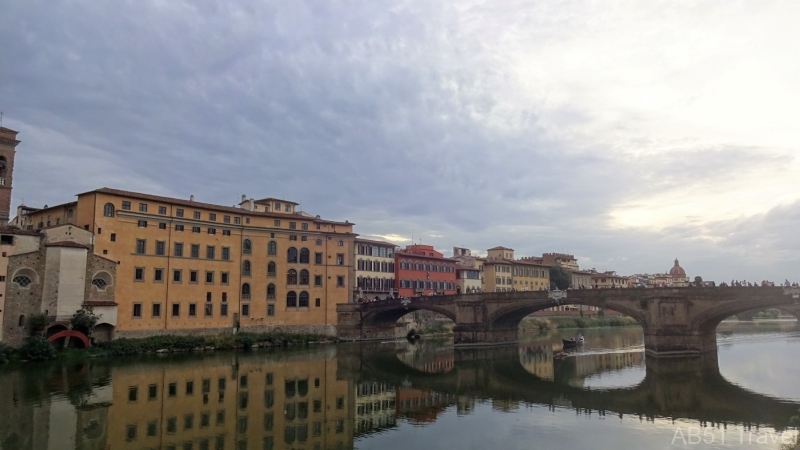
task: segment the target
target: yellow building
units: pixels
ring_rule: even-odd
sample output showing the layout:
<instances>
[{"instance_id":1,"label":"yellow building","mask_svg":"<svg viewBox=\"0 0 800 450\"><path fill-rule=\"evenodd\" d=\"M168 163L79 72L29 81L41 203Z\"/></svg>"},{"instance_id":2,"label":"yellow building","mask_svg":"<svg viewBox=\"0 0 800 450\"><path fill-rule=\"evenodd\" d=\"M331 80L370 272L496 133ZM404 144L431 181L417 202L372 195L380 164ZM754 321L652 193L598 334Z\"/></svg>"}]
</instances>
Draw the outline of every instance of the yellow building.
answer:
<instances>
[{"instance_id":1,"label":"yellow building","mask_svg":"<svg viewBox=\"0 0 800 450\"><path fill-rule=\"evenodd\" d=\"M36 210L28 208L16 218L25 229L36 230L67 222L94 234L92 253L117 262L115 279L106 281L105 285L113 285L118 309L114 337L138 337L161 334L229 331L236 328L246 331L297 331L334 334L337 321L336 304L349 302L352 292L354 243L353 224L322 219L297 210L298 203L272 198L256 200L243 197L239 207L232 207L146 194L103 188L77 195L77 202Z\"/></svg>"},{"instance_id":2,"label":"yellow building","mask_svg":"<svg viewBox=\"0 0 800 450\"><path fill-rule=\"evenodd\" d=\"M483 291L488 292L535 291L549 289L550 283L550 276L549 267L527 260L514 260L514 249L502 247L495 247L488 250L488 256L484 263L484 276Z\"/></svg>"}]
</instances>

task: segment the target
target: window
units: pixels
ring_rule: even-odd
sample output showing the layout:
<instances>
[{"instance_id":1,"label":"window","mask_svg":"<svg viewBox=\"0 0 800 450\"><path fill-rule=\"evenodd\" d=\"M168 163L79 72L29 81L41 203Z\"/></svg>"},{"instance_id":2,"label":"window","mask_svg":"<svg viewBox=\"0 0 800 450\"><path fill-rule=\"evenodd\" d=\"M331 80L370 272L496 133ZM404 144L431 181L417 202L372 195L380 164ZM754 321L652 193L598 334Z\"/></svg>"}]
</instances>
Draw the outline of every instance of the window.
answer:
<instances>
[{"instance_id":1,"label":"window","mask_svg":"<svg viewBox=\"0 0 800 450\"><path fill-rule=\"evenodd\" d=\"M344 242L341 240L340 239L337 243L337 246L341 247L344 246Z\"/></svg>"},{"instance_id":2,"label":"window","mask_svg":"<svg viewBox=\"0 0 800 450\"><path fill-rule=\"evenodd\" d=\"M140 303L134 303L133 306L133 318L141 318L142 316L142 304Z\"/></svg>"},{"instance_id":3,"label":"window","mask_svg":"<svg viewBox=\"0 0 800 450\"><path fill-rule=\"evenodd\" d=\"M277 255L277 243L274 241L270 241L268 245L268 255L272 256Z\"/></svg>"},{"instance_id":4,"label":"window","mask_svg":"<svg viewBox=\"0 0 800 450\"><path fill-rule=\"evenodd\" d=\"M147 212L147 204L143 203L139 203L139 212Z\"/></svg>"},{"instance_id":5,"label":"window","mask_svg":"<svg viewBox=\"0 0 800 450\"><path fill-rule=\"evenodd\" d=\"M165 242L163 241L156 241L156 247L155 254L159 256L164 256L165 254Z\"/></svg>"},{"instance_id":6,"label":"window","mask_svg":"<svg viewBox=\"0 0 800 450\"><path fill-rule=\"evenodd\" d=\"M182 271L179 269L174 269L173 272L173 282L176 283L180 283L182 278Z\"/></svg>"},{"instance_id":7,"label":"window","mask_svg":"<svg viewBox=\"0 0 800 450\"><path fill-rule=\"evenodd\" d=\"M308 285L309 283L309 271L304 269L300 271L299 278L299 284L302 285Z\"/></svg>"},{"instance_id":8,"label":"window","mask_svg":"<svg viewBox=\"0 0 800 450\"><path fill-rule=\"evenodd\" d=\"M228 315L228 304L224 303L220 305L220 316L223 317L227 317Z\"/></svg>"},{"instance_id":9,"label":"window","mask_svg":"<svg viewBox=\"0 0 800 450\"><path fill-rule=\"evenodd\" d=\"M322 286L322 276L320 275L315 275L314 278L314 285L317 287Z\"/></svg>"},{"instance_id":10,"label":"window","mask_svg":"<svg viewBox=\"0 0 800 450\"><path fill-rule=\"evenodd\" d=\"M309 262L309 257L310 253L308 249L304 248L303 247L300 251L299 256L299 262L302 264L308 264Z\"/></svg>"},{"instance_id":11,"label":"window","mask_svg":"<svg viewBox=\"0 0 800 450\"><path fill-rule=\"evenodd\" d=\"M110 203L105 203L103 211L103 215L107 217L113 217L114 215L114 205Z\"/></svg>"},{"instance_id":12,"label":"window","mask_svg":"<svg viewBox=\"0 0 800 450\"><path fill-rule=\"evenodd\" d=\"M156 303L152 304L152 317L155 318L160 318L161 316L161 304L159 303Z\"/></svg>"},{"instance_id":13,"label":"window","mask_svg":"<svg viewBox=\"0 0 800 450\"><path fill-rule=\"evenodd\" d=\"M247 277L251 276L251 264L249 260L244 260L242 264L242 276L247 276Z\"/></svg>"},{"instance_id":14,"label":"window","mask_svg":"<svg viewBox=\"0 0 800 450\"><path fill-rule=\"evenodd\" d=\"M174 256L177 257L182 257L183 255L183 243L176 243L178 242L174 243Z\"/></svg>"},{"instance_id":15,"label":"window","mask_svg":"<svg viewBox=\"0 0 800 450\"><path fill-rule=\"evenodd\" d=\"M294 269L289 269L287 273L287 284L289 285L293 285L297 284L297 271Z\"/></svg>"},{"instance_id":16,"label":"window","mask_svg":"<svg viewBox=\"0 0 800 450\"><path fill-rule=\"evenodd\" d=\"M320 298L316 298L315 301L315 305L316 307L320 307L321 305L321 300Z\"/></svg>"},{"instance_id":17,"label":"window","mask_svg":"<svg viewBox=\"0 0 800 450\"><path fill-rule=\"evenodd\" d=\"M289 229L296 229L296 222L289 222Z\"/></svg>"},{"instance_id":18,"label":"window","mask_svg":"<svg viewBox=\"0 0 800 450\"><path fill-rule=\"evenodd\" d=\"M159 206L158 209L158 213L161 215L166 215L167 213L167 208L164 206Z\"/></svg>"},{"instance_id":19,"label":"window","mask_svg":"<svg viewBox=\"0 0 800 450\"><path fill-rule=\"evenodd\" d=\"M216 233L216 229L214 228L208 228L207 231L209 235L215 235Z\"/></svg>"},{"instance_id":20,"label":"window","mask_svg":"<svg viewBox=\"0 0 800 450\"><path fill-rule=\"evenodd\" d=\"M201 219L201 213L198 211L194 211L193 214L193 218L198 220Z\"/></svg>"},{"instance_id":21,"label":"window","mask_svg":"<svg viewBox=\"0 0 800 450\"><path fill-rule=\"evenodd\" d=\"M223 222L226 223L230 223L231 219L232 218L228 215L224 215L223 218Z\"/></svg>"},{"instance_id":22,"label":"window","mask_svg":"<svg viewBox=\"0 0 800 450\"><path fill-rule=\"evenodd\" d=\"M196 270L190 270L190 278L189 282L192 283L197 283L198 281L199 276L199 272Z\"/></svg>"},{"instance_id":23,"label":"window","mask_svg":"<svg viewBox=\"0 0 800 450\"><path fill-rule=\"evenodd\" d=\"M192 232L195 233L199 233L201 232L201 228L198 226L193 226L192 228Z\"/></svg>"},{"instance_id":24,"label":"window","mask_svg":"<svg viewBox=\"0 0 800 450\"><path fill-rule=\"evenodd\" d=\"M190 248L190 257L193 258L199 258L199 250L200 246L197 244L192 244Z\"/></svg>"},{"instance_id":25,"label":"window","mask_svg":"<svg viewBox=\"0 0 800 450\"><path fill-rule=\"evenodd\" d=\"M243 240L242 249L242 253L245 254L251 254L252 250L252 244L250 240L251 239L245 239Z\"/></svg>"},{"instance_id":26,"label":"window","mask_svg":"<svg viewBox=\"0 0 800 450\"><path fill-rule=\"evenodd\" d=\"M165 222L161 222L158 224L158 228L161 230L166 230L167 228L167 224Z\"/></svg>"},{"instance_id":27,"label":"window","mask_svg":"<svg viewBox=\"0 0 800 450\"><path fill-rule=\"evenodd\" d=\"M281 203L279 202L275 202L275 211L280 212L281 208Z\"/></svg>"},{"instance_id":28,"label":"window","mask_svg":"<svg viewBox=\"0 0 800 450\"><path fill-rule=\"evenodd\" d=\"M206 257L206 259L211 259L212 261L215 257L215 247L213 246L207 246Z\"/></svg>"},{"instance_id":29,"label":"window","mask_svg":"<svg viewBox=\"0 0 800 450\"><path fill-rule=\"evenodd\" d=\"M276 265L274 262L270 261L267 266L267 276L270 277L275 277L276 275Z\"/></svg>"},{"instance_id":30,"label":"window","mask_svg":"<svg viewBox=\"0 0 800 450\"><path fill-rule=\"evenodd\" d=\"M344 287L344 276L337 276L337 287Z\"/></svg>"},{"instance_id":31,"label":"window","mask_svg":"<svg viewBox=\"0 0 800 450\"><path fill-rule=\"evenodd\" d=\"M173 304L172 305L172 317L179 317L180 315L180 304L176 303L175 303Z\"/></svg>"},{"instance_id":32,"label":"window","mask_svg":"<svg viewBox=\"0 0 800 450\"><path fill-rule=\"evenodd\" d=\"M178 232L183 232L184 230L184 225L176 224L175 226L175 230Z\"/></svg>"},{"instance_id":33,"label":"window","mask_svg":"<svg viewBox=\"0 0 800 450\"><path fill-rule=\"evenodd\" d=\"M242 285L241 291L241 295L243 300L249 300L250 298L250 286L247 282Z\"/></svg>"},{"instance_id":34,"label":"window","mask_svg":"<svg viewBox=\"0 0 800 450\"><path fill-rule=\"evenodd\" d=\"M216 214L214 213L209 213L209 221L216 221Z\"/></svg>"},{"instance_id":35,"label":"window","mask_svg":"<svg viewBox=\"0 0 800 450\"><path fill-rule=\"evenodd\" d=\"M315 244L319 246L322 245L322 239L316 239Z\"/></svg>"},{"instance_id":36,"label":"window","mask_svg":"<svg viewBox=\"0 0 800 450\"><path fill-rule=\"evenodd\" d=\"M184 217L184 210L180 208L179 208L177 209L176 210L176 216L179 217Z\"/></svg>"},{"instance_id":37,"label":"window","mask_svg":"<svg viewBox=\"0 0 800 450\"><path fill-rule=\"evenodd\" d=\"M196 317L196 303L190 303L189 305L188 316L191 317Z\"/></svg>"},{"instance_id":38,"label":"window","mask_svg":"<svg viewBox=\"0 0 800 450\"><path fill-rule=\"evenodd\" d=\"M231 230L227 229L223 229L222 233L224 237L225 236L231 236Z\"/></svg>"},{"instance_id":39,"label":"window","mask_svg":"<svg viewBox=\"0 0 800 450\"><path fill-rule=\"evenodd\" d=\"M205 276L205 283L208 284L213 284L214 282L214 271L206 271Z\"/></svg>"},{"instance_id":40,"label":"window","mask_svg":"<svg viewBox=\"0 0 800 450\"><path fill-rule=\"evenodd\" d=\"M299 307L309 307L309 294L304 291L300 293L299 300Z\"/></svg>"},{"instance_id":41,"label":"window","mask_svg":"<svg viewBox=\"0 0 800 450\"><path fill-rule=\"evenodd\" d=\"M117 241L116 240L116 235L115 233L111 233L110 237L110 241L113 242Z\"/></svg>"},{"instance_id":42,"label":"window","mask_svg":"<svg viewBox=\"0 0 800 450\"><path fill-rule=\"evenodd\" d=\"M243 304L241 308L242 314L243 317L247 317L250 315L249 312L249 304Z\"/></svg>"},{"instance_id":43,"label":"window","mask_svg":"<svg viewBox=\"0 0 800 450\"><path fill-rule=\"evenodd\" d=\"M275 227L279 227L281 224L280 220L276 220L278 219L274 220L274 225Z\"/></svg>"},{"instance_id":44,"label":"window","mask_svg":"<svg viewBox=\"0 0 800 450\"><path fill-rule=\"evenodd\" d=\"M157 269L154 269L154 282L163 282L163 269L159 268L155 268Z\"/></svg>"},{"instance_id":45,"label":"window","mask_svg":"<svg viewBox=\"0 0 800 450\"><path fill-rule=\"evenodd\" d=\"M227 272L221 272L220 284L225 285L229 284L229 273Z\"/></svg>"},{"instance_id":46,"label":"window","mask_svg":"<svg viewBox=\"0 0 800 450\"><path fill-rule=\"evenodd\" d=\"M137 239L136 242L135 253L138 254L145 254L146 252L146 240L142 239Z\"/></svg>"},{"instance_id":47,"label":"window","mask_svg":"<svg viewBox=\"0 0 800 450\"><path fill-rule=\"evenodd\" d=\"M138 220L138 227L143 228L147 228L148 225L146 220Z\"/></svg>"},{"instance_id":48,"label":"window","mask_svg":"<svg viewBox=\"0 0 800 450\"><path fill-rule=\"evenodd\" d=\"M239 225L241 222L241 218L239 217L234 217L234 224L235 224Z\"/></svg>"},{"instance_id":49,"label":"window","mask_svg":"<svg viewBox=\"0 0 800 450\"><path fill-rule=\"evenodd\" d=\"M344 265L344 254L339 253L336 257L336 264L339 265Z\"/></svg>"},{"instance_id":50,"label":"window","mask_svg":"<svg viewBox=\"0 0 800 450\"><path fill-rule=\"evenodd\" d=\"M291 291L287 293L286 302L286 306L289 307L297 307L297 296L296 292L292 291Z\"/></svg>"},{"instance_id":51,"label":"window","mask_svg":"<svg viewBox=\"0 0 800 450\"><path fill-rule=\"evenodd\" d=\"M316 252L315 255L315 264L321 265L322 263L323 265L323 253L321 252Z\"/></svg>"},{"instance_id":52,"label":"window","mask_svg":"<svg viewBox=\"0 0 800 450\"><path fill-rule=\"evenodd\" d=\"M125 210L131 210L131 202L129 201L123 201L122 204L122 209Z\"/></svg>"},{"instance_id":53,"label":"window","mask_svg":"<svg viewBox=\"0 0 800 450\"><path fill-rule=\"evenodd\" d=\"M267 316L274 316L275 314L275 305L272 303L271 303L267 305Z\"/></svg>"},{"instance_id":54,"label":"window","mask_svg":"<svg viewBox=\"0 0 800 450\"><path fill-rule=\"evenodd\" d=\"M134 281L141 282L145 281L144 280L144 268L140 267L136 267L134 270Z\"/></svg>"},{"instance_id":55,"label":"window","mask_svg":"<svg viewBox=\"0 0 800 450\"><path fill-rule=\"evenodd\" d=\"M301 240L302 242L306 242L308 239L308 237L304 235L302 237L301 235Z\"/></svg>"},{"instance_id":56,"label":"window","mask_svg":"<svg viewBox=\"0 0 800 450\"><path fill-rule=\"evenodd\" d=\"M301 225L301 229L305 231L309 230L308 229L308 224L306 223L302 223Z\"/></svg>"},{"instance_id":57,"label":"window","mask_svg":"<svg viewBox=\"0 0 800 450\"><path fill-rule=\"evenodd\" d=\"M268 285L267 290L267 300L274 300L276 296L276 289L275 285L271 283L271 284Z\"/></svg>"},{"instance_id":58,"label":"window","mask_svg":"<svg viewBox=\"0 0 800 450\"><path fill-rule=\"evenodd\" d=\"M204 317L212 317L213 309L213 305L210 303L206 303L204 306Z\"/></svg>"},{"instance_id":59,"label":"window","mask_svg":"<svg viewBox=\"0 0 800 450\"><path fill-rule=\"evenodd\" d=\"M298 253L296 248L292 247L290 247L287 251L287 262L290 263L297 263L298 261Z\"/></svg>"},{"instance_id":60,"label":"window","mask_svg":"<svg viewBox=\"0 0 800 450\"><path fill-rule=\"evenodd\" d=\"M297 241L297 236L295 235L290 235L289 238L290 241Z\"/></svg>"}]
</instances>

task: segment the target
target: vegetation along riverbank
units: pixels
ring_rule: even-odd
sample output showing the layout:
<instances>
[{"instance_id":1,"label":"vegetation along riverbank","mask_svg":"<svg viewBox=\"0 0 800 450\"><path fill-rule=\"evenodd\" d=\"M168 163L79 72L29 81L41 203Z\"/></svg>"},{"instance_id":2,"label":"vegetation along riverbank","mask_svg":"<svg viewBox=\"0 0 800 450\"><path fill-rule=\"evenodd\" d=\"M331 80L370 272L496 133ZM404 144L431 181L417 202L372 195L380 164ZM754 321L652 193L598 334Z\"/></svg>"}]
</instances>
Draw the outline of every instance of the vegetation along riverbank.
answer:
<instances>
[{"instance_id":1,"label":"vegetation along riverbank","mask_svg":"<svg viewBox=\"0 0 800 450\"><path fill-rule=\"evenodd\" d=\"M534 331L542 331L569 328L579 328L584 329L589 328L612 327L635 326L639 325L635 320L629 317L613 316L615 317L552 317L546 318L532 317L528 317L522 320L520 326L523 330Z\"/></svg>"}]
</instances>

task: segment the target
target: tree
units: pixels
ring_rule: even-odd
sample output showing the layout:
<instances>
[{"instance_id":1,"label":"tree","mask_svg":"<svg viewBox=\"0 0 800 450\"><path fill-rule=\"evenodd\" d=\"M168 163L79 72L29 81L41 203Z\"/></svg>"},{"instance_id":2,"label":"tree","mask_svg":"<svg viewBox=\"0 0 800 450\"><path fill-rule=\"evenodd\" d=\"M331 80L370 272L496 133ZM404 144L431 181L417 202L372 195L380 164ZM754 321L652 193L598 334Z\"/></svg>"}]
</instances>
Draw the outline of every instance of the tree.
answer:
<instances>
[{"instance_id":1,"label":"tree","mask_svg":"<svg viewBox=\"0 0 800 450\"><path fill-rule=\"evenodd\" d=\"M70 320L71 327L73 330L80 331L88 337L90 337L92 331L99 320L101 316L94 315L92 306L85 306L76 312Z\"/></svg>"},{"instance_id":2,"label":"tree","mask_svg":"<svg viewBox=\"0 0 800 450\"><path fill-rule=\"evenodd\" d=\"M46 329L49 323L49 319L45 313L31 315L27 322L29 326L31 335L37 335L42 332Z\"/></svg>"},{"instance_id":3,"label":"tree","mask_svg":"<svg viewBox=\"0 0 800 450\"><path fill-rule=\"evenodd\" d=\"M556 289L563 290L568 289L571 285L572 277L571 272L560 266L555 266L550 269L550 273L551 287L554 285Z\"/></svg>"},{"instance_id":4,"label":"tree","mask_svg":"<svg viewBox=\"0 0 800 450\"><path fill-rule=\"evenodd\" d=\"M703 280L701 276L696 276L694 280L694 282L695 286L700 287L704 286L703 285Z\"/></svg>"}]
</instances>

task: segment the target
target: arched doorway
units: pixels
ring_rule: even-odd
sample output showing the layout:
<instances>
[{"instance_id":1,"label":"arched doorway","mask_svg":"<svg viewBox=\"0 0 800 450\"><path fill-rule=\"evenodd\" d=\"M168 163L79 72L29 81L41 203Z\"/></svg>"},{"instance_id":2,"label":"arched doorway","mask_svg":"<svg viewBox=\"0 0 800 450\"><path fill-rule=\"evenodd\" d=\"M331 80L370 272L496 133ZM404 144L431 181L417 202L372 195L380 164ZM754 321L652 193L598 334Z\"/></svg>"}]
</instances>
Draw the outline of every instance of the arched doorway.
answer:
<instances>
[{"instance_id":1,"label":"arched doorway","mask_svg":"<svg viewBox=\"0 0 800 450\"><path fill-rule=\"evenodd\" d=\"M102 323L95 326L92 332L93 339L97 342L107 342L113 339L114 330L114 326L110 324L106 323Z\"/></svg>"}]
</instances>

